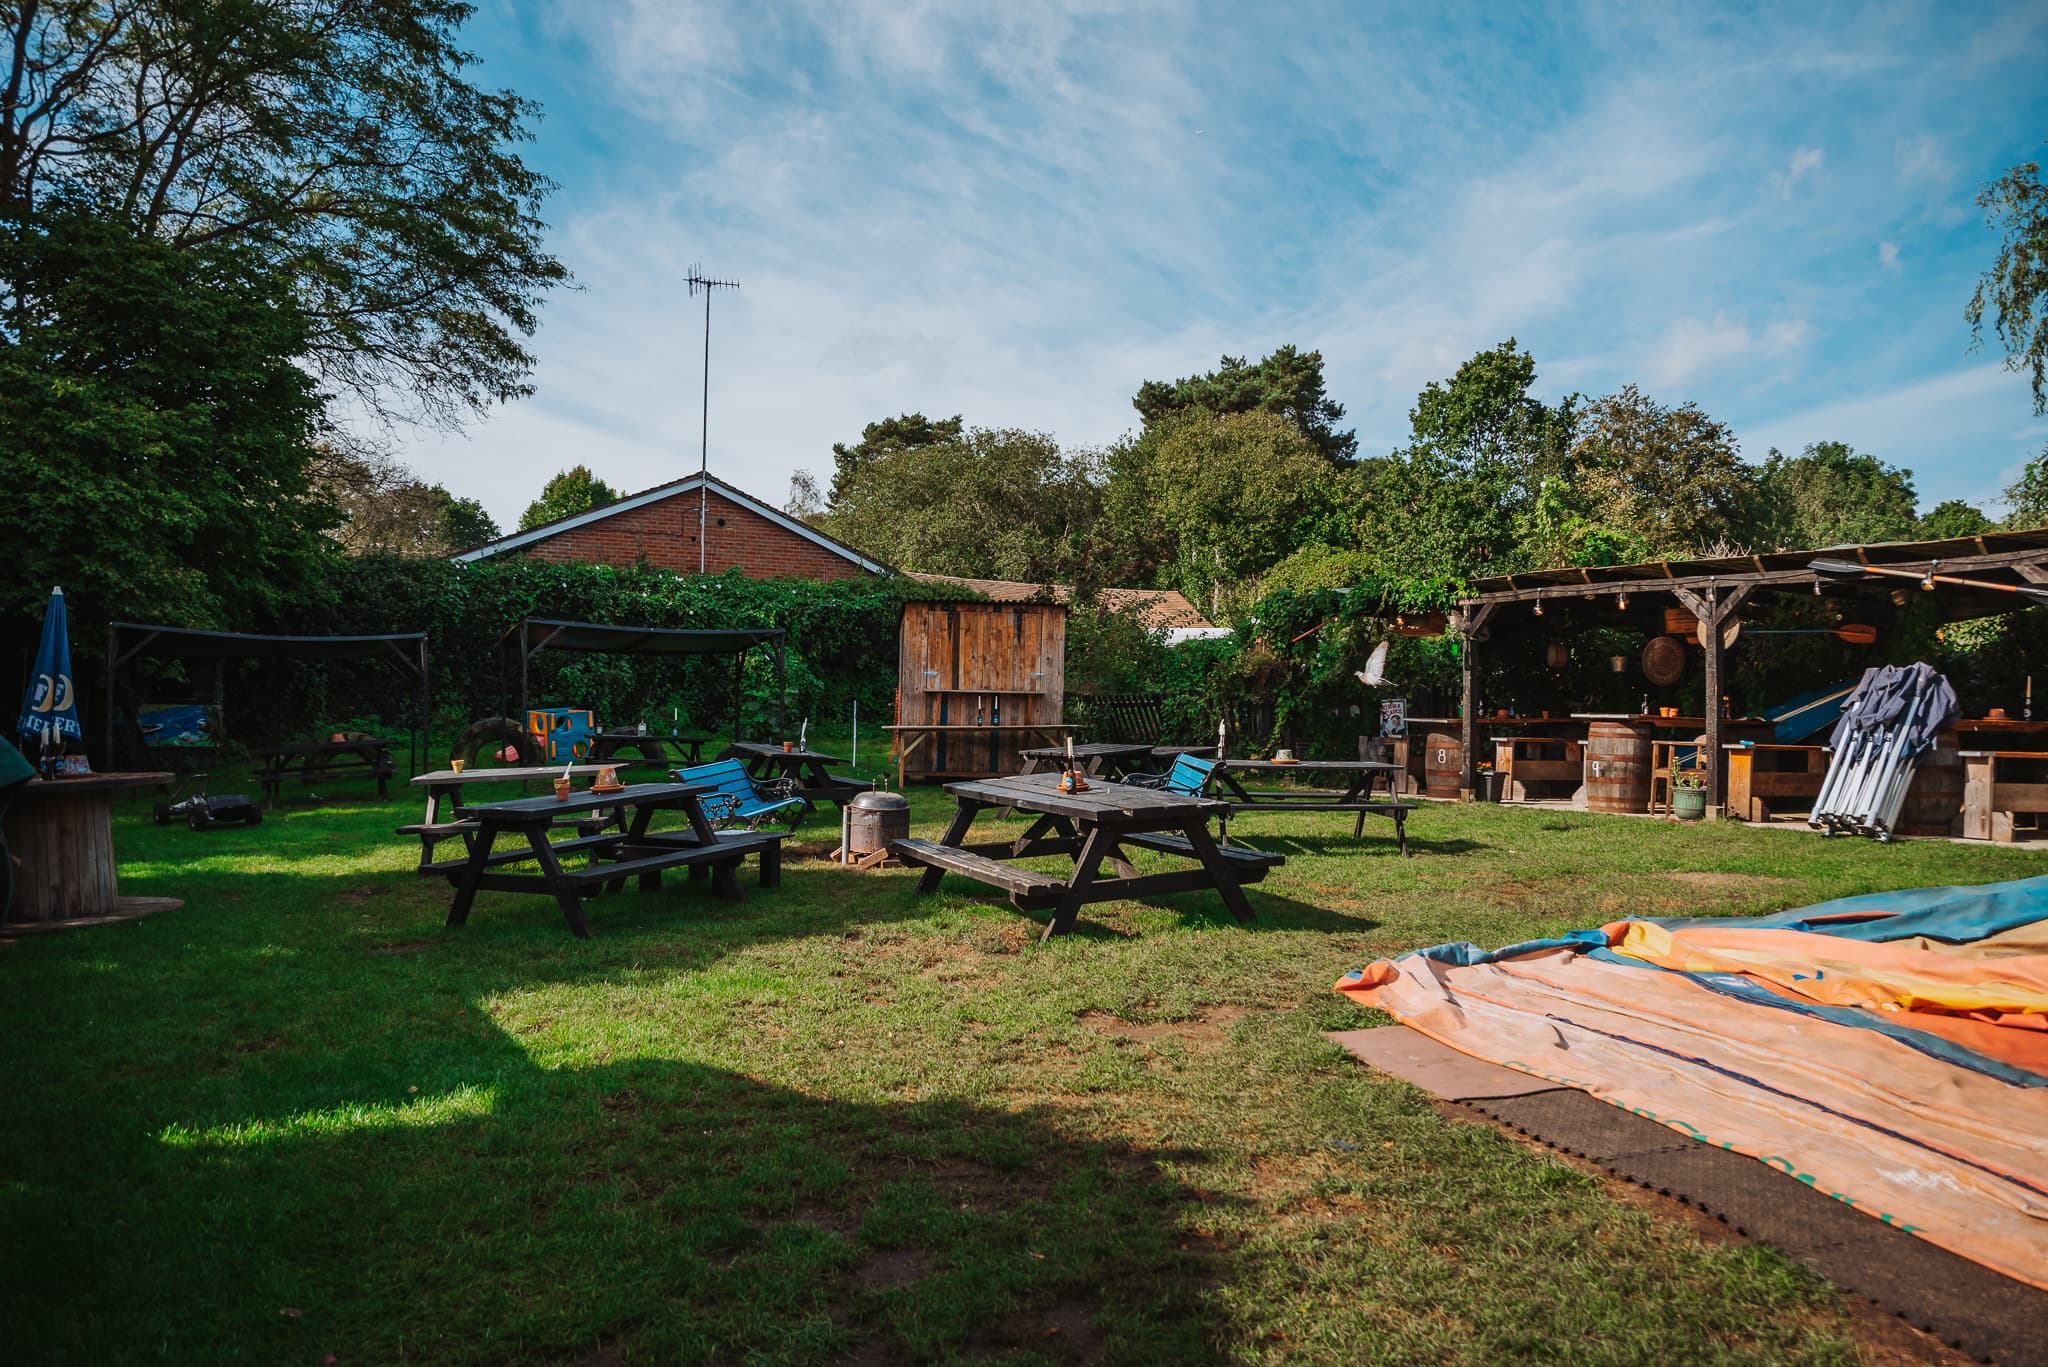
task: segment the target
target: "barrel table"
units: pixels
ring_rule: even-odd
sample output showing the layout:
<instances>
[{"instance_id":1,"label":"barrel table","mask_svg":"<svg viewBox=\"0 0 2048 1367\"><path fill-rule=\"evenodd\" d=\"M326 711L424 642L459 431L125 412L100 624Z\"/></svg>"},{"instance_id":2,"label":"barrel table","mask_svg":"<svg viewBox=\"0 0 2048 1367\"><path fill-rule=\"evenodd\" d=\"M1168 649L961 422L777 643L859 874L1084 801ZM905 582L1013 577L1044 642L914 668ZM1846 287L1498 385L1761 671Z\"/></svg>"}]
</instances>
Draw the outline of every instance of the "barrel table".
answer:
<instances>
[{"instance_id":1,"label":"barrel table","mask_svg":"<svg viewBox=\"0 0 2048 1367\"><path fill-rule=\"evenodd\" d=\"M172 783L171 773L103 773L51 780L35 779L12 792L4 820L8 850L19 863L7 925L12 930L47 928L63 924L135 917L183 905L178 899L118 896L112 833L113 798L117 792Z\"/></svg>"},{"instance_id":2,"label":"barrel table","mask_svg":"<svg viewBox=\"0 0 2048 1367\"><path fill-rule=\"evenodd\" d=\"M1424 769L1426 795L1441 798L1456 798L1463 783L1463 752L1461 735L1444 732L1433 732L1428 735Z\"/></svg>"},{"instance_id":3,"label":"barrel table","mask_svg":"<svg viewBox=\"0 0 2048 1367\"><path fill-rule=\"evenodd\" d=\"M1649 808L1652 730L1647 726L1623 721L1595 721L1590 724L1584 753L1586 802L1588 810L1613 813L1643 813Z\"/></svg>"}]
</instances>

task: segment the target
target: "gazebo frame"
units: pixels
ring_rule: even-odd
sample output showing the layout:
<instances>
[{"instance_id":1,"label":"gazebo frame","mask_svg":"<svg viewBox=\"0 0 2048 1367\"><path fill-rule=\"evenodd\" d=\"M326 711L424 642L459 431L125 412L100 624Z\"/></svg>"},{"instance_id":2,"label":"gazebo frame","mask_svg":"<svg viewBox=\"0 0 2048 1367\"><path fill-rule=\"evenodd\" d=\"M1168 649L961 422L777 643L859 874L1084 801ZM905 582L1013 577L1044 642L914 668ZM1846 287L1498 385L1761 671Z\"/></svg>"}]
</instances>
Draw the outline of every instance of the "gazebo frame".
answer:
<instances>
[{"instance_id":1,"label":"gazebo frame","mask_svg":"<svg viewBox=\"0 0 2048 1367\"><path fill-rule=\"evenodd\" d=\"M1765 594L1811 593L1868 598L1888 596L1903 581L1889 576L1847 582L1815 570L1814 561L1826 559L1929 575L1955 576L2006 588L2048 586L2048 527L1934 541L1841 546L1809 551L1780 551L1717 558L1527 572L1477 579L1450 618L1460 638L1462 667L1461 722L1463 757L1460 797L1470 801L1476 789L1478 684L1477 662L1491 625L1510 612L1538 612L1544 604L1570 614L1583 603L1671 596L1698 620L1699 639L1705 654L1705 728L1710 770L1709 814L1718 814L1725 799L1721 706L1726 650L1724 634L1745 606ZM1924 588L1938 596L1950 621L2007 613L2025 605L2008 591L1925 580Z\"/></svg>"},{"instance_id":2,"label":"gazebo frame","mask_svg":"<svg viewBox=\"0 0 2048 1367\"><path fill-rule=\"evenodd\" d=\"M778 628L688 629L627 626L527 617L507 631L500 648L515 653L518 661L519 718L523 725L530 708L530 665L537 653L548 649L646 656L733 655L733 723L735 743L741 740L742 671L746 652L756 646L773 645L778 689L776 726L785 730L787 706L786 631Z\"/></svg>"}]
</instances>

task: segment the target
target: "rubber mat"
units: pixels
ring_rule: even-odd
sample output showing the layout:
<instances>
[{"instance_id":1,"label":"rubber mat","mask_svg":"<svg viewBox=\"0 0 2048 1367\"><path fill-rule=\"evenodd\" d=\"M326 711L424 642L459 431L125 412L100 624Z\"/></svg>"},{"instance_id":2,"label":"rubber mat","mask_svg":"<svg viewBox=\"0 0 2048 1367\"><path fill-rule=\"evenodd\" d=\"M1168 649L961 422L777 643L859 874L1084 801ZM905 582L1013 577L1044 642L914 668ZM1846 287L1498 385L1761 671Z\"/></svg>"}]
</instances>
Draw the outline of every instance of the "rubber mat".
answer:
<instances>
[{"instance_id":1,"label":"rubber mat","mask_svg":"<svg viewBox=\"0 0 2048 1367\"><path fill-rule=\"evenodd\" d=\"M1739 1232L1805 1264L1839 1288L1877 1303L1963 1352L2012 1367L2048 1367L2048 1295L1860 1212L1752 1158L1698 1142L1586 1093L1471 1057L1403 1025L1326 1034L1363 1062L1443 1098L1468 1104L1490 1119L1636 1183L1709 1212Z\"/></svg>"},{"instance_id":2,"label":"rubber mat","mask_svg":"<svg viewBox=\"0 0 2048 1367\"><path fill-rule=\"evenodd\" d=\"M2048 1367L2048 1295L1855 1210L1752 1158L1707 1146L1577 1090L1561 1089L1531 1095L1466 1099L1475 1109L1496 1121L1629 1180L1707 1211L1743 1234L1803 1263L1842 1289L1869 1299L1964 1352L2012 1367Z\"/></svg>"}]
</instances>

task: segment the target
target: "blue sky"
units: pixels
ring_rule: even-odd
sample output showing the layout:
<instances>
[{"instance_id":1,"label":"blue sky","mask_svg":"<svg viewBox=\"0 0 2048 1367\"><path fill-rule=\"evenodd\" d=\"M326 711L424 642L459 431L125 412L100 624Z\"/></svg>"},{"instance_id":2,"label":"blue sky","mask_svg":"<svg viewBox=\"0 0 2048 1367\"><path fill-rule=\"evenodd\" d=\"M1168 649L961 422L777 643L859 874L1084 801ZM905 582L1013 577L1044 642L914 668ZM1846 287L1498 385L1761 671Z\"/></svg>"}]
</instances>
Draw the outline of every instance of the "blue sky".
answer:
<instances>
[{"instance_id":1,"label":"blue sky","mask_svg":"<svg viewBox=\"0 0 2048 1367\"><path fill-rule=\"evenodd\" d=\"M1135 388L1291 342L1323 351L1329 386L1369 454L1400 445L1416 390L1509 335L1536 355L1542 392L1601 394L1633 381L1664 402L1694 401L1733 427L1747 458L1836 438L1914 470L1924 506L1952 496L1988 504L2048 433L1996 351L1970 354L1961 309L1997 244L1972 199L1984 181L2048 151L2048 7L2038 3L1832 7L1414 6L848 0L813 6L678 0L484 0L465 36L487 81L536 97L547 111L529 159L561 185L546 214L580 288L549 300L535 341L537 393L456 435L401 433L403 458L509 524L553 471L581 461L626 491L697 468L702 312L684 284L693 261L742 285L713 304L711 469L778 505L796 468L829 473L831 443L902 410L1051 432L1069 445L1103 445L1135 425Z\"/></svg>"}]
</instances>

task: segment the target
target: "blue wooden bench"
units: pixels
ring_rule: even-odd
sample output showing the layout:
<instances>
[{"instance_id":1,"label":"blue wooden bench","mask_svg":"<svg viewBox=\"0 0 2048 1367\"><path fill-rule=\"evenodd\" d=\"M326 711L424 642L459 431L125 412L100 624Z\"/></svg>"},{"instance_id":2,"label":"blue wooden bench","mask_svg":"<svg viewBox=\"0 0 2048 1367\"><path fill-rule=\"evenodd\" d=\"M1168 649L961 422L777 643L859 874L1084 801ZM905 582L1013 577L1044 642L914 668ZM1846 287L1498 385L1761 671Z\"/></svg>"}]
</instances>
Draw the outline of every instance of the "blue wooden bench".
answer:
<instances>
[{"instance_id":1,"label":"blue wooden bench","mask_svg":"<svg viewBox=\"0 0 2048 1367\"><path fill-rule=\"evenodd\" d=\"M1188 796L1201 796L1216 766L1217 761L1184 754L1177 757L1171 769L1165 775L1140 775L1129 777L1122 781L1132 785L1160 790Z\"/></svg>"},{"instance_id":2,"label":"blue wooden bench","mask_svg":"<svg viewBox=\"0 0 2048 1367\"><path fill-rule=\"evenodd\" d=\"M795 794L796 781L784 779L757 780L748 774L741 760L734 758L671 771L673 778L680 782L712 789L699 799L707 819L715 826L742 824L755 827L779 813L790 811L790 826L793 831L809 807L807 800Z\"/></svg>"}]
</instances>

